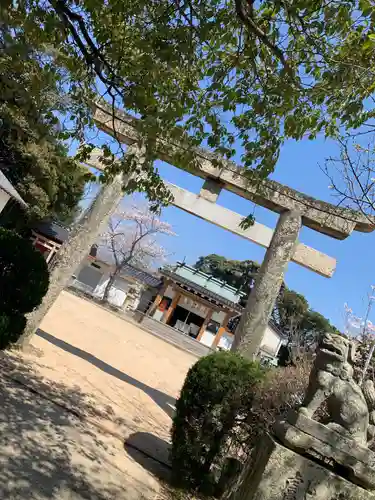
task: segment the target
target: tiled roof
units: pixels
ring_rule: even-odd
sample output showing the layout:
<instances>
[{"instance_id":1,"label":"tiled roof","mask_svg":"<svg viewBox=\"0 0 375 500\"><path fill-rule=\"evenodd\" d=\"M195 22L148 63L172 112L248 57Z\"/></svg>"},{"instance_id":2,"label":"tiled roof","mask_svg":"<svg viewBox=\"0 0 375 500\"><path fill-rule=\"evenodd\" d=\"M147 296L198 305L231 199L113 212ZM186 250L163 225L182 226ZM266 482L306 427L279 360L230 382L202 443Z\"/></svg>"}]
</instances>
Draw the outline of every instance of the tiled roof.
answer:
<instances>
[{"instance_id":1,"label":"tiled roof","mask_svg":"<svg viewBox=\"0 0 375 500\"><path fill-rule=\"evenodd\" d=\"M0 169L0 189L1 189L7 193L10 197L14 199L24 207L27 207L27 205L7 178Z\"/></svg>"},{"instance_id":2,"label":"tiled roof","mask_svg":"<svg viewBox=\"0 0 375 500\"><path fill-rule=\"evenodd\" d=\"M69 229L59 223L52 221L46 221L38 223L34 226L33 230L38 233L42 235L59 243L62 243L68 239L69 235Z\"/></svg>"},{"instance_id":3,"label":"tiled roof","mask_svg":"<svg viewBox=\"0 0 375 500\"><path fill-rule=\"evenodd\" d=\"M131 277L139 282L149 286L153 288L158 288L162 283L162 278L158 275L152 273L143 269L135 267L130 264L125 264L120 273L120 277L124 278ZM96 245L91 246L90 254L91 258L98 263L102 263L108 266L113 266L113 261L111 262L110 256L105 254L102 249Z\"/></svg>"},{"instance_id":4,"label":"tiled roof","mask_svg":"<svg viewBox=\"0 0 375 500\"><path fill-rule=\"evenodd\" d=\"M241 299L245 294L234 287L227 284L227 283L184 263L179 262L174 266L167 266L161 269L162 274L166 271L184 278L224 298L229 300L234 303L239 303Z\"/></svg>"},{"instance_id":5,"label":"tiled roof","mask_svg":"<svg viewBox=\"0 0 375 500\"><path fill-rule=\"evenodd\" d=\"M128 276L133 278L138 281L151 287L156 288L161 285L161 278L150 273L146 271L132 266L128 264L123 268L121 272L121 276L126 277Z\"/></svg>"},{"instance_id":6,"label":"tiled roof","mask_svg":"<svg viewBox=\"0 0 375 500\"><path fill-rule=\"evenodd\" d=\"M270 319L268 324L281 338L286 339L287 337L285 333L276 325L272 319Z\"/></svg>"}]
</instances>

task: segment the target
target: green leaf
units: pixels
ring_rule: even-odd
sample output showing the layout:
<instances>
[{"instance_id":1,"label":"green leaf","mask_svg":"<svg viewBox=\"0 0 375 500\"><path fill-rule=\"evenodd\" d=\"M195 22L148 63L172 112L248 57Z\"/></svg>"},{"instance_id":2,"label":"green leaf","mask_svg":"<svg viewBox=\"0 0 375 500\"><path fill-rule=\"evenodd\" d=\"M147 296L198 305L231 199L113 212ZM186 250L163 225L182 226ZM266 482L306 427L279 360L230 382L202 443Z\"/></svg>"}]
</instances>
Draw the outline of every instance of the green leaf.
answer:
<instances>
[{"instance_id":1,"label":"green leaf","mask_svg":"<svg viewBox=\"0 0 375 500\"><path fill-rule=\"evenodd\" d=\"M240 224L240 228L243 230L245 230L253 226L255 222L255 218L254 215L251 214L242 219L242 220Z\"/></svg>"}]
</instances>

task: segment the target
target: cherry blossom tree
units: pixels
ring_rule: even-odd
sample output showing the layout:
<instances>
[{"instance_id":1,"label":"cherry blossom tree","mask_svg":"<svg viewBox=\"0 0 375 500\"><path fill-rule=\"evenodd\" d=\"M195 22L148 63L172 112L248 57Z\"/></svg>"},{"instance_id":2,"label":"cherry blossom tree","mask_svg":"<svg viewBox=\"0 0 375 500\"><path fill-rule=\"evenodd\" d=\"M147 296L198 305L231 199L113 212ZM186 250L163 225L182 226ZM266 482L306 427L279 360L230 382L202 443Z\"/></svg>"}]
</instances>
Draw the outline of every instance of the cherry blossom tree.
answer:
<instances>
[{"instance_id":1,"label":"cherry blossom tree","mask_svg":"<svg viewBox=\"0 0 375 500\"><path fill-rule=\"evenodd\" d=\"M110 275L103 294L102 301L107 303L110 291L117 277L128 264L148 269L165 261L168 255L166 250L158 241L160 235L166 235L173 236L175 235L170 224L161 220L157 213L153 212L151 203L145 203L139 206L139 203L133 202L121 209L110 218L106 231L101 235L100 246L109 257L112 264Z\"/></svg>"}]
</instances>

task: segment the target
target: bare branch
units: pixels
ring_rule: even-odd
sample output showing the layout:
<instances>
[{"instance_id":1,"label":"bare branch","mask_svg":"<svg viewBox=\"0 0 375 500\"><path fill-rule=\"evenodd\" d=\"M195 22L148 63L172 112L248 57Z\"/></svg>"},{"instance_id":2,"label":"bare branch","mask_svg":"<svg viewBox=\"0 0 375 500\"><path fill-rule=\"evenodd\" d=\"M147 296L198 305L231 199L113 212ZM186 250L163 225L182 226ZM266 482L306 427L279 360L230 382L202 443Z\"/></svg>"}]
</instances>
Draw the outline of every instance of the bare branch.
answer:
<instances>
[{"instance_id":1,"label":"bare branch","mask_svg":"<svg viewBox=\"0 0 375 500\"><path fill-rule=\"evenodd\" d=\"M340 204L353 209L358 210L373 224L372 216L375 214L375 167L374 144L370 143L366 147L355 143L350 139L346 138L339 140L340 148L340 153L339 157L329 157L326 161L323 171L327 176L330 182L330 188L339 199Z\"/></svg>"}]
</instances>

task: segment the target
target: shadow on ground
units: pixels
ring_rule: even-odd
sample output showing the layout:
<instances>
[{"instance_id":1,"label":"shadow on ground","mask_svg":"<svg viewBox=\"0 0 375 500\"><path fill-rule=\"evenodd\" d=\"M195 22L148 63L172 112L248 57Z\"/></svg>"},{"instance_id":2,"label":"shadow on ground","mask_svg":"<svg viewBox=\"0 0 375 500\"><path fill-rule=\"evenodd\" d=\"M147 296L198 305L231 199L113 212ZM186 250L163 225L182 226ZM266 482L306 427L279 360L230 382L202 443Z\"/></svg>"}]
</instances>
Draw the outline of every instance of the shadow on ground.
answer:
<instances>
[{"instance_id":1,"label":"shadow on ground","mask_svg":"<svg viewBox=\"0 0 375 500\"><path fill-rule=\"evenodd\" d=\"M169 482L170 480L170 474L169 455L170 445L164 440L148 432L136 432L128 437L124 444L124 447L128 455L129 455L144 468L160 479Z\"/></svg>"},{"instance_id":2,"label":"shadow on ground","mask_svg":"<svg viewBox=\"0 0 375 500\"><path fill-rule=\"evenodd\" d=\"M70 412L38 394L39 388L42 393L46 383L34 373L30 364L20 362L10 354L2 353L0 371L0 498L17 500L26 499L42 500L49 499L80 500L84 499L91 500L142 498L141 492L129 496L124 485L127 476L110 463L108 451L111 445L107 437L99 434L94 428L84 424ZM54 394L63 394L73 400L80 411L85 412L87 403L86 396L77 389L68 388L64 385L50 381L49 385ZM30 381L30 390L24 384L24 380Z\"/></svg>"},{"instance_id":3,"label":"shadow on ground","mask_svg":"<svg viewBox=\"0 0 375 500\"><path fill-rule=\"evenodd\" d=\"M57 338L50 334L42 330L38 330L37 335L55 346L88 362L104 372L116 378L141 390L146 394L172 419L174 414L175 399L172 397L158 390L153 388L117 369L102 360L91 354L62 340Z\"/></svg>"}]
</instances>

